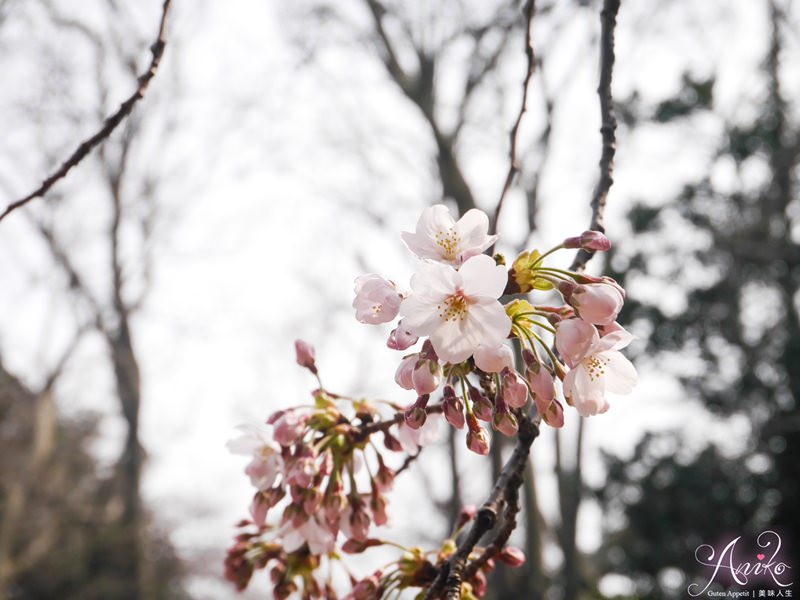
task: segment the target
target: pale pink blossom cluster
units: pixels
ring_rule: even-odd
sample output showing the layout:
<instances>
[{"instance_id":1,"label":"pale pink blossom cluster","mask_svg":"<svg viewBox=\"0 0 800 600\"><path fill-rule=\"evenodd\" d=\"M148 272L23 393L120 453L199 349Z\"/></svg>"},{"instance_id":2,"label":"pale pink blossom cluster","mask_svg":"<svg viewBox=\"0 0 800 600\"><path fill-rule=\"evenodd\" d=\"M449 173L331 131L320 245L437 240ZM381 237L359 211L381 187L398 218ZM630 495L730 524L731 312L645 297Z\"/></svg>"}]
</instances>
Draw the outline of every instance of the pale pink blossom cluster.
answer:
<instances>
[{"instance_id":1,"label":"pale pink blossom cluster","mask_svg":"<svg viewBox=\"0 0 800 600\"><path fill-rule=\"evenodd\" d=\"M489 439L477 421L483 420L503 435L515 435L518 429L517 410L522 410L531 399L544 423L560 428L564 422L563 406L556 396L556 380L561 379L565 399L584 417L608 410L607 392L628 394L637 380L633 366L619 352L633 337L615 322L624 302L625 292L612 278L599 278L545 266L544 258L560 248L581 248L593 251L609 250L610 243L604 234L592 230L568 239L543 255L535 251L522 253L508 270L502 257L482 254L498 240L496 235L489 235L489 219L484 213L473 208L456 221L442 204L424 210L414 231L401 234L406 246L421 260L407 290L399 290L396 284L373 273L356 278L354 306L358 321L372 324L389 323L400 317L387 342L388 348L405 351L424 339L420 350L403 356L394 375L399 387L414 392L418 398L405 410L406 425L416 429L425 423L430 396L441 389L443 413L450 424L460 429L467 425L466 446L481 455L489 451ZM558 290L566 303L560 307L533 305L523 298L537 290ZM516 368L512 341L516 339L521 357L520 368ZM560 358L551 350L554 342Z\"/></svg>"},{"instance_id":2,"label":"pale pink blossom cluster","mask_svg":"<svg viewBox=\"0 0 800 600\"><path fill-rule=\"evenodd\" d=\"M563 399L583 418L609 410L607 393L628 394L636 383L635 367L620 353L634 338L617 323L626 293L614 280L547 266L545 259L561 248L608 251L610 241L600 232L586 231L545 252L525 251L507 267L504 256L484 254L499 239L489 233L488 215L473 208L456 221L443 204L424 209L414 232L403 232L402 239L419 260L407 290L374 273L356 278L353 306L357 320L373 326L395 322L385 345L403 353L394 374L398 394L414 394L404 403L359 399L336 394L323 387L313 346L299 340L295 343L296 362L314 375L318 384L312 404L278 410L260 427L243 427L243 436L229 442L230 451L250 458L244 470L255 490L249 514L226 558L226 577L244 590L255 569L269 569L274 597L336 598L331 581L319 579L321 561L341 558L341 553L359 553L388 542L374 537L374 529L389 522L388 493L398 473L404 470L425 446L435 442L442 418L454 428L465 431L466 448L482 456L490 453L490 430L512 437L541 423L560 428L565 422ZM436 550L408 549L399 560L361 580L354 580L348 600L381 598L385 592L430 586L437 567L431 560L443 561L456 549L452 538ZM486 577L497 560L516 567L525 560L520 551L507 547L494 549L492 557L462 582L465 597L481 598L486 590ZM387 453L405 452L403 464L391 468ZM561 295L556 306L531 302L537 292L549 300ZM465 509L457 527L464 527L476 514ZM382 415L378 404L388 405L394 412Z\"/></svg>"},{"instance_id":3,"label":"pale pink blossom cluster","mask_svg":"<svg viewBox=\"0 0 800 600\"><path fill-rule=\"evenodd\" d=\"M382 436L384 450L415 455L426 445L436 441L438 415L432 414L425 427L411 428L401 419L375 420L380 415L374 405L366 401L342 397L319 388L313 392L314 406L281 410L272 414L262 427L245 425L240 428L242 435L228 442L230 452L249 457L245 472L256 491L250 505L250 519L241 523L242 527L254 526L256 531L239 534L226 559L226 576L241 589L247 585L254 569L270 564L275 596L284 597L298 590L298 580L309 597L334 597L313 595L324 587L318 580L308 577L309 571L292 566L317 561L335 551L339 537L345 540L344 549L377 544L369 537L373 527L385 525L389 518L386 494L392 487L395 476L372 437ZM319 377L314 348L299 339L295 346L297 363ZM365 471L369 474L366 483L358 478ZM269 519L275 511L281 511L278 519Z\"/></svg>"}]
</instances>

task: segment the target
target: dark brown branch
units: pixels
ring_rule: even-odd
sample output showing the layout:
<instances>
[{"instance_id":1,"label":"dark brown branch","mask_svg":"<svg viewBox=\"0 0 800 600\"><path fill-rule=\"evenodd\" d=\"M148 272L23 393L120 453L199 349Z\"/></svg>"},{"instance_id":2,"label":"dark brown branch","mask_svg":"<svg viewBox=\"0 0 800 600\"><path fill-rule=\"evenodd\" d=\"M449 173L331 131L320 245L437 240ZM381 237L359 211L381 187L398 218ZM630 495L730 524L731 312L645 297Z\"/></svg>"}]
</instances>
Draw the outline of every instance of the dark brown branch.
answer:
<instances>
[{"instance_id":1,"label":"dark brown branch","mask_svg":"<svg viewBox=\"0 0 800 600\"><path fill-rule=\"evenodd\" d=\"M361 427L357 427L357 439L365 439L374 433L384 432L394 425L402 422L404 418L404 412L398 412L393 417L386 419L370 423ZM440 404L426 406L425 410L428 415L435 414L441 414L443 411L443 406Z\"/></svg>"},{"instance_id":2,"label":"dark brown branch","mask_svg":"<svg viewBox=\"0 0 800 600\"><path fill-rule=\"evenodd\" d=\"M448 600L460 599L462 582L468 572L469 557L482 537L496 526L498 515L505 505L518 504L518 491L524 480L524 473L532 444L539 433L538 424L524 416L521 420L515 449L498 478L491 493L478 512L469 531L454 553L447 561L440 565L438 574L426 593L425 600L434 600L443 596ZM517 509L512 509L515 515Z\"/></svg>"},{"instance_id":3,"label":"dark brown branch","mask_svg":"<svg viewBox=\"0 0 800 600\"><path fill-rule=\"evenodd\" d=\"M600 177L591 201L592 217L589 229L605 232L604 217L606 204L609 191L613 183L613 174L616 145L615 135L617 124L613 109L613 101L611 87L615 59L614 46L614 33L621 0L604 0L601 15L600 58L600 80L597 92L600 100L602 149L600 163ZM594 251L580 250L576 256L570 268L572 270L582 270L593 255Z\"/></svg>"},{"instance_id":4,"label":"dark brown branch","mask_svg":"<svg viewBox=\"0 0 800 600\"><path fill-rule=\"evenodd\" d=\"M137 102L143 98L151 81L157 73L166 45L166 23L172 0L164 0L157 38L151 47L152 58L147 69L138 79L138 86L132 95L122 103L118 110L107 118L102 128L92 136L81 143L69 158L62 164L60 168L44 180L38 188L26 196L8 205L0 216L0 222L15 210L25 205L34 199L47 193L54 184L66 176L71 169L76 166L97 146L110 136L117 126L129 116Z\"/></svg>"},{"instance_id":5,"label":"dark brown branch","mask_svg":"<svg viewBox=\"0 0 800 600\"><path fill-rule=\"evenodd\" d=\"M466 567L464 571L464 579L468 579L475 575L487 562L501 551L515 529L517 525L516 517L521 509L519 497L519 487L511 487L508 490L503 517L503 524L497 531L493 539L484 550L481 555Z\"/></svg>"},{"instance_id":6,"label":"dark brown branch","mask_svg":"<svg viewBox=\"0 0 800 600\"><path fill-rule=\"evenodd\" d=\"M527 69L523 84L523 91L520 109L514 124L509 135L510 139L510 148L509 153L510 165L495 211L490 230L496 234L499 219L505 200L515 177L520 169L517 156L517 143L518 133L527 105L529 85L536 68L536 61L532 38L532 26L536 8L534 0L529 0L527 5L526 18L525 50L527 59Z\"/></svg>"}]
</instances>

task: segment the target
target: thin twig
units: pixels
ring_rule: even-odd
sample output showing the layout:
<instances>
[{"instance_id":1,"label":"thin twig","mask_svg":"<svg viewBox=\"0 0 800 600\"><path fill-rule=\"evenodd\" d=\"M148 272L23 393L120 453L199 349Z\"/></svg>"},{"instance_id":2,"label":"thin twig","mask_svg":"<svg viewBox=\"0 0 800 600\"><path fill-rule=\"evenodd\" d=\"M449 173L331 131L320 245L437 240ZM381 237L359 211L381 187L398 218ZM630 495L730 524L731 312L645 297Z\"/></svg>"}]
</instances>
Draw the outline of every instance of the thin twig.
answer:
<instances>
[{"instance_id":1,"label":"thin twig","mask_svg":"<svg viewBox=\"0 0 800 600\"><path fill-rule=\"evenodd\" d=\"M107 118L102 128L92 136L81 143L69 158L62 164L60 168L44 180L38 188L26 196L8 205L0 216L0 222L15 210L25 205L34 199L47 193L54 184L66 176L71 169L76 166L97 146L107 139L120 123L124 121L131 113L136 103L143 98L151 81L157 72L166 46L166 24L172 0L164 0L157 38L150 48L152 56L148 69L138 78L138 86L132 95L122 103L118 110Z\"/></svg>"},{"instance_id":2,"label":"thin twig","mask_svg":"<svg viewBox=\"0 0 800 600\"><path fill-rule=\"evenodd\" d=\"M438 574L425 595L425 600L433 600L443 595L448 600L460 599L462 581L468 572L467 563L470 555L482 537L494 527L502 507L510 501L513 502L524 479L524 471L527 464L531 446L539 433L538 424L526 416L521 418L517 441L514 451L502 470L491 493L478 512L468 533L451 557L439 566Z\"/></svg>"},{"instance_id":3,"label":"thin twig","mask_svg":"<svg viewBox=\"0 0 800 600\"><path fill-rule=\"evenodd\" d=\"M495 211L492 222L491 231L496 233L500 215L507 195L515 177L520 169L517 156L517 149L518 133L527 105L529 85L536 68L536 61L532 38L532 26L536 8L534 0L529 0L526 13L526 25L525 48L527 60L527 69L523 84L523 92L520 110L510 133L509 168Z\"/></svg>"},{"instance_id":4,"label":"thin twig","mask_svg":"<svg viewBox=\"0 0 800 600\"><path fill-rule=\"evenodd\" d=\"M387 431L391 427L396 424L403 422L404 416L404 412L398 412L393 417L373 422L363 426L357 427L357 439L365 439L374 433ZM425 411L427 415L435 414L439 414L443 412L443 406L440 404L426 406Z\"/></svg>"},{"instance_id":5,"label":"thin twig","mask_svg":"<svg viewBox=\"0 0 800 600\"><path fill-rule=\"evenodd\" d=\"M604 222L605 210L608 194L613 182L613 174L616 145L615 133L617 124L613 109L613 101L611 87L615 59L614 46L614 33L621 0L604 0L601 16L600 59L600 79L598 89L601 117L602 154L599 164L600 170L600 177L591 201L592 217L589 229L605 232ZM570 268L574 271L583 269L595 252L581 249L577 254Z\"/></svg>"}]
</instances>

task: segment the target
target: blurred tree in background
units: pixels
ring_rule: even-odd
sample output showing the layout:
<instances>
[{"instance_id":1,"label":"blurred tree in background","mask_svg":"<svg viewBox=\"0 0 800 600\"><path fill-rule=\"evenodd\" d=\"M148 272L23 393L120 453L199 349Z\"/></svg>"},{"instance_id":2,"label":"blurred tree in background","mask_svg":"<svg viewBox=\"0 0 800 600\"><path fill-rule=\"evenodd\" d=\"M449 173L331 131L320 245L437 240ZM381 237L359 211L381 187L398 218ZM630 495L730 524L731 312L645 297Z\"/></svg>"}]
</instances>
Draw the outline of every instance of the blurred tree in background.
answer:
<instances>
[{"instance_id":1,"label":"blurred tree in background","mask_svg":"<svg viewBox=\"0 0 800 600\"><path fill-rule=\"evenodd\" d=\"M113 475L103 475L88 447L94 436L97 422L93 416L69 420L59 417L50 385L37 392L28 388L0 364L0 521L0 598L97 600L129 597L129 536L122 517L123 507ZM145 514L141 532L145 553L142 597L157 599L182 598L181 582L183 567L165 536Z\"/></svg>"},{"instance_id":2,"label":"blurred tree in background","mask_svg":"<svg viewBox=\"0 0 800 600\"><path fill-rule=\"evenodd\" d=\"M601 570L627 575L634 581L637 595L650 598L683 598L698 569L694 556L696 546L742 535L752 539L767 527L790 534L799 532L800 485L797 477L800 452L800 326L798 322L800 279L800 199L797 188L800 160L800 125L793 97L787 97L783 84L789 71L781 66L781 50L797 33L796 24L788 22L777 1L764 2L772 32L760 75L757 110L747 120L726 121L718 148L703 178L687 183L680 195L661 207L639 202L628 213L635 237L620 242L611 263L617 278L631 291L643 280L650 285L685 285L685 309L677 314L665 314L657 300L630 294L622 320L648 334L640 362L659 365L678 376L688 398L700 403L708 412L706 419L743 417L750 426L745 440L707 440L701 451L685 450L682 431L645 435L630 458L607 455L608 481L597 492L607 517L605 542L597 555ZM631 101L621 108L633 128L645 121L671 127L698 113L714 111L714 79L695 80L687 74L681 94L652 108ZM734 455L718 448L720 441L739 443Z\"/></svg>"}]
</instances>

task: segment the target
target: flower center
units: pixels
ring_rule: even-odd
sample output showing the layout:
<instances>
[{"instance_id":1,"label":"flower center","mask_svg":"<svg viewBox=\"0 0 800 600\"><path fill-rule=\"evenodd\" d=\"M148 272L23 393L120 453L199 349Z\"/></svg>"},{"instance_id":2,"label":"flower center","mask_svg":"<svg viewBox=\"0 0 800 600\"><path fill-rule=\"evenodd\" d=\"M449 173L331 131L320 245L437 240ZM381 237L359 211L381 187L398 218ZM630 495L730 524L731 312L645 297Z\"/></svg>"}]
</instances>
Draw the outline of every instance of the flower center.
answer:
<instances>
[{"instance_id":1,"label":"flower center","mask_svg":"<svg viewBox=\"0 0 800 600\"><path fill-rule=\"evenodd\" d=\"M382 310L382 304L378 303L372 305L371 310L372 308L372 313L374 317L377 317Z\"/></svg>"},{"instance_id":2,"label":"flower center","mask_svg":"<svg viewBox=\"0 0 800 600\"><path fill-rule=\"evenodd\" d=\"M469 300L464 294L462 290L458 291L444 300L442 304L438 305L439 317L446 321L462 321L467 317L469 304Z\"/></svg>"},{"instance_id":3,"label":"flower center","mask_svg":"<svg viewBox=\"0 0 800 600\"><path fill-rule=\"evenodd\" d=\"M460 242L460 237L453 227L446 230L439 230L434 237L437 244L443 252L444 256L447 260L454 260L457 255Z\"/></svg>"},{"instance_id":4,"label":"flower center","mask_svg":"<svg viewBox=\"0 0 800 600\"><path fill-rule=\"evenodd\" d=\"M606 367L610 362L610 358L598 355L593 355L584 359L583 363L589 375L591 381L594 382L606 374Z\"/></svg>"}]
</instances>

